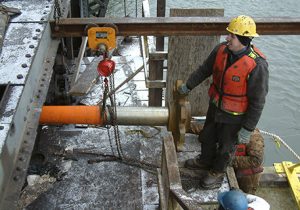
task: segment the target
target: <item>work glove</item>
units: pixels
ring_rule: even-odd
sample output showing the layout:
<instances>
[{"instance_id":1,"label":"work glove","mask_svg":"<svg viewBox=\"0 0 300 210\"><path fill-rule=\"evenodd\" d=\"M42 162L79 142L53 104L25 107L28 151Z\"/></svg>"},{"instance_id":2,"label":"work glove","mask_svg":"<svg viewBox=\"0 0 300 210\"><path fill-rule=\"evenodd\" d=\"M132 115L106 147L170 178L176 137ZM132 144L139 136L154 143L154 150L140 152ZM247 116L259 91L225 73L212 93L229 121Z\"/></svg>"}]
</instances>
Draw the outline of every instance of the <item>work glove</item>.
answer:
<instances>
[{"instance_id":1,"label":"work glove","mask_svg":"<svg viewBox=\"0 0 300 210\"><path fill-rule=\"evenodd\" d=\"M190 126L190 133L195 134L199 134L200 132L203 128L203 124L200 123L195 121L191 121Z\"/></svg>"},{"instance_id":2,"label":"work glove","mask_svg":"<svg viewBox=\"0 0 300 210\"><path fill-rule=\"evenodd\" d=\"M250 137L252 132L247 130L246 129L242 127L239 131L238 134L238 144L248 144L250 140Z\"/></svg>"},{"instance_id":3,"label":"work glove","mask_svg":"<svg viewBox=\"0 0 300 210\"><path fill-rule=\"evenodd\" d=\"M178 90L179 94L182 95L187 95L190 91L190 90L186 85L185 83L184 83L180 85L177 90Z\"/></svg>"}]
</instances>

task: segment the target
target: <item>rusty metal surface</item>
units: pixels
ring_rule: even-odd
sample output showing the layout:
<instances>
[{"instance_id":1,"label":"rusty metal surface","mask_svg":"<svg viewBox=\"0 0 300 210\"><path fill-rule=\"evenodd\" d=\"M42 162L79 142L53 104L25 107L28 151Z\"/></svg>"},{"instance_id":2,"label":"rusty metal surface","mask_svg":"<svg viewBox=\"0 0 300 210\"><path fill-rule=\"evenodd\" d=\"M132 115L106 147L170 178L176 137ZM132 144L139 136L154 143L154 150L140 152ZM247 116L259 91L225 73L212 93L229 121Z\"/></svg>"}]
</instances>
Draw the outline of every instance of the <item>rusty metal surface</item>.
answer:
<instances>
[{"instance_id":1,"label":"rusty metal surface","mask_svg":"<svg viewBox=\"0 0 300 210\"><path fill-rule=\"evenodd\" d=\"M85 27L90 24L95 24L102 26L108 23L114 23L118 28L118 35L153 35L157 36L161 35L165 36L176 35L223 35L228 33L225 30L231 18L225 17L148 17L146 18L83 18L85 19L75 18L61 19L56 28L54 21L50 22L52 30L52 35L55 37L69 37L67 36L79 37L83 36L85 32ZM260 35L300 35L300 18L279 17L265 18L254 18L257 25L257 30Z\"/></svg>"}]
</instances>

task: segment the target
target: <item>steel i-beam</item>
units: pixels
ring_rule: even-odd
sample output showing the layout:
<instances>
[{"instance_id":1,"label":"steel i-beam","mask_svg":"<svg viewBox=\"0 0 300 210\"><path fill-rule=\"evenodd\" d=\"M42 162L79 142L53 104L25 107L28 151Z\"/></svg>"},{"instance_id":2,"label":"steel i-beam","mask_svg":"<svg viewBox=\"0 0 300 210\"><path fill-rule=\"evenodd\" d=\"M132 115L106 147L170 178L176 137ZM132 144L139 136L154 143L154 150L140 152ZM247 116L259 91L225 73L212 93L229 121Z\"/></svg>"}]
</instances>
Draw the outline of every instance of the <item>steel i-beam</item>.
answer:
<instances>
[{"instance_id":1,"label":"steel i-beam","mask_svg":"<svg viewBox=\"0 0 300 210\"><path fill-rule=\"evenodd\" d=\"M60 19L59 23L50 22L52 30L52 37L81 37L86 35L86 26L93 25L103 26L109 24L117 25L118 31L117 35L128 36L138 35L143 36L149 35L160 36L197 35L223 35L227 34L226 28L231 19L227 17L149 17L145 18L76 18ZM257 26L258 33L262 35L300 35L300 18L281 17L283 18L274 17L272 18L254 18Z\"/></svg>"}]
</instances>

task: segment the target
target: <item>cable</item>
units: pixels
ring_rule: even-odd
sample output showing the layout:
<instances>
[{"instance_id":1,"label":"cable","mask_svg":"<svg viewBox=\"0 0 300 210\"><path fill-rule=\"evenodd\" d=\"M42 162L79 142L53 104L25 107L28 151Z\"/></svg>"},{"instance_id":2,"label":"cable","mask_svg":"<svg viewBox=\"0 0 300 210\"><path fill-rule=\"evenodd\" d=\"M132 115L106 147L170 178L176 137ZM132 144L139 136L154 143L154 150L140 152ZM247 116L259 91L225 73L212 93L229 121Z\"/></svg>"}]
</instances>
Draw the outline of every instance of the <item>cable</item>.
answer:
<instances>
[{"instance_id":1,"label":"cable","mask_svg":"<svg viewBox=\"0 0 300 210\"><path fill-rule=\"evenodd\" d=\"M279 141L297 158L300 162L300 158L298 154L294 151L293 150L286 142L277 135L272 133L266 132L268 131L259 130L261 133L269 136L273 137L274 141L278 140Z\"/></svg>"},{"instance_id":2,"label":"cable","mask_svg":"<svg viewBox=\"0 0 300 210\"><path fill-rule=\"evenodd\" d=\"M127 15L126 8L126 0L124 0L124 17L128 16Z\"/></svg>"}]
</instances>

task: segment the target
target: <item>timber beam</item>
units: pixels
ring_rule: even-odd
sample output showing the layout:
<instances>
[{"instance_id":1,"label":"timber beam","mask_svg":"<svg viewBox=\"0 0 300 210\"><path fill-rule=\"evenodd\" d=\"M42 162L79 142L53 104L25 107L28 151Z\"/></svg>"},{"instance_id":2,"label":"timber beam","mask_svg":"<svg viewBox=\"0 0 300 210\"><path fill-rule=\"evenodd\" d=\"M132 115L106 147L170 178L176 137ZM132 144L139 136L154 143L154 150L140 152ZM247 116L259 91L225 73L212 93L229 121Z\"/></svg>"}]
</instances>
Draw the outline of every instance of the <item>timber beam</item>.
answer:
<instances>
[{"instance_id":1,"label":"timber beam","mask_svg":"<svg viewBox=\"0 0 300 210\"><path fill-rule=\"evenodd\" d=\"M108 24L114 24L118 30L117 35L124 36L145 36L147 35L160 36L201 35L223 35L227 34L226 28L231 19L227 17L148 17L144 18L70 18L60 19L57 24L55 21L50 21L53 37L79 37L86 36L86 28L90 26L104 26ZM262 35L300 35L300 18L294 18L284 17L280 18L274 17L269 18L255 18L258 33Z\"/></svg>"}]
</instances>

